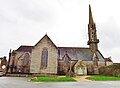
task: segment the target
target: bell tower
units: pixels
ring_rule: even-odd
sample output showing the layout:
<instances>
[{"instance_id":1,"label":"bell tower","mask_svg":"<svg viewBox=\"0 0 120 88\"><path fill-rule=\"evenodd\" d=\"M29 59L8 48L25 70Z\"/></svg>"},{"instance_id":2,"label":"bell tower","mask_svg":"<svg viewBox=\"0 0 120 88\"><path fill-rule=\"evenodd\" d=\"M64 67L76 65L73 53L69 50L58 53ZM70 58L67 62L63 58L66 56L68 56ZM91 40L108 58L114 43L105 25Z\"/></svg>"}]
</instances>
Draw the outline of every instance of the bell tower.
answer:
<instances>
[{"instance_id":1,"label":"bell tower","mask_svg":"<svg viewBox=\"0 0 120 88\"><path fill-rule=\"evenodd\" d=\"M95 22L94 24L92 13L90 3L89 6L89 18L88 31L88 37L89 39L87 43L89 45L89 49L90 48L92 52L96 52L97 49L98 51L98 47L99 39L97 39L96 26Z\"/></svg>"}]
</instances>

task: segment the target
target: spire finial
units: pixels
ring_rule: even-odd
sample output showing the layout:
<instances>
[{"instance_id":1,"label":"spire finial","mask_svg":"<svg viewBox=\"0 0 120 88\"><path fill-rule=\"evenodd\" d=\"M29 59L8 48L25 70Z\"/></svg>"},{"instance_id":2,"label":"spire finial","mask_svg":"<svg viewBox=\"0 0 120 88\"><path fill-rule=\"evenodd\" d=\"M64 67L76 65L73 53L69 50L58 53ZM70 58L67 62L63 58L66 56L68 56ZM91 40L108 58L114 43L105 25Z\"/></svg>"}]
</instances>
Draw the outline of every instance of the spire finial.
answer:
<instances>
[{"instance_id":1,"label":"spire finial","mask_svg":"<svg viewBox=\"0 0 120 88\"><path fill-rule=\"evenodd\" d=\"M47 36L47 31L46 34Z\"/></svg>"},{"instance_id":2,"label":"spire finial","mask_svg":"<svg viewBox=\"0 0 120 88\"><path fill-rule=\"evenodd\" d=\"M11 48L9 52L10 54L11 52Z\"/></svg>"}]
</instances>

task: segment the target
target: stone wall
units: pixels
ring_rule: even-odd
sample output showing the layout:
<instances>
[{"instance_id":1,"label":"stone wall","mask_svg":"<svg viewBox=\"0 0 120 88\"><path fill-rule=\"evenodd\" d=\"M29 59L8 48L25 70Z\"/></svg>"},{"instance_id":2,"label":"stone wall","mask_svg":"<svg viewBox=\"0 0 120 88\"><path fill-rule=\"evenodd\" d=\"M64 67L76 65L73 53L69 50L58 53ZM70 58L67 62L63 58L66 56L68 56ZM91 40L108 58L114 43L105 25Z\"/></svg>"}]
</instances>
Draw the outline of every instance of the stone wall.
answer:
<instances>
[{"instance_id":1,"label":"stone wall","mask_svg":"<svg viewBox=\"0 0 120 88\"><path fill-rule=\"evenodd\" d=\"M97 73L98 75L98 72L95 71L98 70L99 67L104 66L105 66L105 62L103 61L98 61L98 67L97 67L93 65L93 61L84 61L82 62L86 65L87 69L87 74L96 74Z\"/></svg>"},{"instance_id":2,"label":"stone wall","mask_svg":"<svg viewBox=\"0 0 120 88\"><path fill-rule=\"evenodd\" d=\"M2 57L1 59L0 57L0 71L5 71L5 70L7 63L6 57Z\"/></svg>"},{"instance_id":3,"label":"stone wall","mask_svg":"<svg viewBox=\"0 0 120 88\"><path fill-rule=\"evenodd\" d=\"M112 65L114 63L112 62L108 62L110 61L106 62L106 66Z\"/></svg>"},{"instance_id":4,"label":"stone wall","mask_svg":"<svg viewBox=\"0 0 120 88\"><path fill-rule=\"evenodd\" d=\"M9 65L8 73L9 72L11 72L10 70L12 65L13 65L13 71L12 72L17 72L15 73L19 72L19 70L20 68L22 72L23 68L23 61L25 53L29 53L31 59L31 54L28 52L19 52L15 51L15 55L13 55L11 54ZM30 62L30 61L29 60L29 62ZM15 67L15 68L14 69L14 67Z\"/></svg>"},{"instance_id":5,"label":"stone wall","mask_svg":"<svg viewBox=\"0 0 120 88\"><path fill-rule=\"evenodd\" d=\"M38 73L43 74L41 73L47 74L45 73L49 74L47 73L53 74L51 73L56 74L57 74L58 59L58 50L57 49L50 39L46 36L42 39L42 40L37 43L32 50L31 61L30 69L30 73ZM42 69L40 69L41 67L41 57L43 48L47 48L48 50L48 63L46 68Z\"/></svg>"},{"instance_id":6,"label":"stone wall","mask_svg":"<svg viewBox=\"0 0 120 88\"><path fill-rule=\"evenodd\" d=\"M105 62L103 61L99 61L98 63L98 67L96 67L93 65L93 61L82 61L82 63L86 66L87 70L87 74L94 74L94 72L96 72L98 75L98 71L97 73L96 70L98 70L99 67L104 66L105 66ZM59 62L59 67L58 71L59 75L61 71L62 75L64 72L62 74L63 69L63 61L61 59ZM72 61L71 62L72 66L71 64L72 68L74 69L73 65L74 67L77 62L77 60L74 60ZM74 71L75 70L73 70L73 71Z\"/></svg>"},{"instance_id":7,"label":"stone wall","mask_svg":"<svg viewBox=\"0 0 120 88\"><path fill-rule=\"evenodd\" d=\"M103 61L98 61L98 67L100 67L105 66L105 62Z\"/></svg>"},{"instance_id":8,"label":"stone wall","mask_svg":"<svg viewBox=\"0 0 120 88\"><path fill-rule=\"evenodd\" d=\"M87 74L94 74L94 70L93 67L94 69L93 61L83 61L84 64L87 68Z\"/></svg>"}]
</instances>

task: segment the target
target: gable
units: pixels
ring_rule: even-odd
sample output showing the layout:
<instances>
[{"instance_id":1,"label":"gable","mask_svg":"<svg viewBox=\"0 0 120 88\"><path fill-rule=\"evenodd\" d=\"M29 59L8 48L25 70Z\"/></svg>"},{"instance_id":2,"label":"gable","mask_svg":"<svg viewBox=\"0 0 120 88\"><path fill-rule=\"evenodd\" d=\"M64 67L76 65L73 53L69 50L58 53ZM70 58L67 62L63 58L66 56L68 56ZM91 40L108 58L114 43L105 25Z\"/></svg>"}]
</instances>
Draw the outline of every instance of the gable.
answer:
<instances>
[{"instance_id":1,"label":"gable","mask_svg":"<svg viewBox=\"0 0 120 88\"><path fill-rule=\"evenodd\" d=\"M58 62L57 64L58 56L58 51L55 44L54 44L50 38L46 35L36 44L35 45L33 49L32 48L31 61L31 66L30 70L31 68L30 72L33 73L40 73L38 72L47 73L57 73L57 66Z\"/></svg>"},{"instance_id":2,"label":"gable","mask_svg":"<svg viewBox=\"0 0 120 88\"><path fill-rule=\"evenodd\" d=\"M34 47L40 46L40 43L46 43L52 45L56 48L58 48L56 46L48 36L47 33L41 40L36 43Z\"/></svg>"}]
</instances>

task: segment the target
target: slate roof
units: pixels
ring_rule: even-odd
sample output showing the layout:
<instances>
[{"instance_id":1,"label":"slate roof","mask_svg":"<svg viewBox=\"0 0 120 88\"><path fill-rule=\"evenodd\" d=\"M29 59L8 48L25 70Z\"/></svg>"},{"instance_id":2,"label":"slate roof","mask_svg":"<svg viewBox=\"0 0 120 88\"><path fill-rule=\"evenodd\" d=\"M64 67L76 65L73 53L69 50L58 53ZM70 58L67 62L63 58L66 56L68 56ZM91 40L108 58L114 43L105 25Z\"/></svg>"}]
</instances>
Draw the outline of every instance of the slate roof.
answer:
<instances>
[{"instance_id":1,"label":"slate roof","mask_svg":"<svg viewBox=\"0 0 120 88\"><path fill-rule=\"evenodd\" d=\"M0 58L1 60L5 58Z\"/></svg>"},{"instance_id":2,"label":"slate roof","mask_svg":"<svg viewBox=\"0 0 120 88\"><path fill-rule=\"evenodd\" d=\"M33 46L27 46L23 45L21 46L16 50L14 51L23 52L30 52L31 53Z\"/></svg>"},{"instance_id":3,"label":"slate roof","mask_svg":"<svg viewBox=\"0 0 120 88\"><path fill-rule=\"evenodd\" d=\"M0 60L5 59L1 57Z\"/></svg>"},{"instance_id":4,"label":"slate roof","mask_svg":"<svg viewBox=\"0 0 120 88\"><path fill-rule=\"evenodd\" d=\"M6 59L5 55L4 57L0 57L1 60L6 60Z\"/></svg>"},{"instance_id":5,"label":"slate roof","mask_svg":"<svg viewBox=\"0 0 120 88\"><path fill-rule=\"evenodd\" d=\"M106 61L111 62L113 61L109 58L105 58Z\"/></svg>"},{"instance_id":6,"label":"slate roof","mask_svg":"<svg viewBox=\"0 0 120 88\"><path fill-rule=\"evenodd\" d=\"M93 54L89 48L73 47L58 47L58 51L59 57L61 60L62 58L65 54L67 50L67 53L71 59L72 60L82 60L91 61Z\"/></svg>"},{"instance_id":7,"label":"slate roof","mask_svg":"<svg viewBox=\"0 0 120 88\"><path fill-rule=\"evenodd\" d=\"M91 50L90 49L90 48L76 47L57 47L58 51L59 60L60 58L61 60L66 53L66 51L71 60L78 60L91 61L93 56L93 54ZM21 46L16 50L14 51L23 52L30 52L31 53L34 46L27 46L23 45ZM97 51L97 55L99 59L103 60L104 58L100 52L101 51Z\"/></svg>"}]
</instances>

